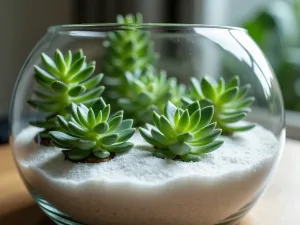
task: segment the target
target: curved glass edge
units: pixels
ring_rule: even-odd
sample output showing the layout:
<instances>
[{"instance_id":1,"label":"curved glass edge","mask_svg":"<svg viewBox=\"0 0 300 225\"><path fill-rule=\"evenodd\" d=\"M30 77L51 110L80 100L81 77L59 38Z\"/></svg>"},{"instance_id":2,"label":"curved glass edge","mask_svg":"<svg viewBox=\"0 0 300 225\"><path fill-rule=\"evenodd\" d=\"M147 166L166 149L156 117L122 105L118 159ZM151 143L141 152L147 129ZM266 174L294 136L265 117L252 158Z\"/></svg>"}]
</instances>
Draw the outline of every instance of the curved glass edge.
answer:
<instances>
[{"instance_id":1,"label":"curved glass edge","mask_svg":"<svg viewBox=\"0 0 300 225\"><path fill-rule=\"evenodd\" d=\"M54 34L50 36L46 33L36 44L31 51L27 57L19 72L16 80L15 83L11 97L8 117L9 127L9 131L10 139L12 138L13 134L18 134L17 130L22 130L20 129L21 125L20 122L15 122L19 120L16 118L21 118L21 112L22 102L18 101L19 102L16 102L17 100L16 96L20 93L25 92L26 86L27 82L26 82L22 84L22 75L28 70L27 65L31 64L33 59L32 59L35 54L41 47L46 45L49 44L49 40L50 40L55 36ZM35 56L38 57L40 56Z\"/></svg>"},{"instance_id":2,"label":"curved glass edge","mask_svg":"<svg viewBox=\"0 0 300 225\"><path fill-rule=\"evenodd\" d=\"M248 31L245 29L240 27L228 26L217 25L195 24L186 24L180 23L176 24L170 23L153 23L133 24L129 24L107 23L95 23L87 24L89 23L85 24L66 24L51 26L48 28L48 32L73 31L72 30L80 31L80 30L84 31L88 30L109 31L113 30L132 29L132 28L140 30L145 30L166 29L170 29L183 30L197 28L225 29L236 30L242 31L247 33Z\"/></svg>"}]
</instances>

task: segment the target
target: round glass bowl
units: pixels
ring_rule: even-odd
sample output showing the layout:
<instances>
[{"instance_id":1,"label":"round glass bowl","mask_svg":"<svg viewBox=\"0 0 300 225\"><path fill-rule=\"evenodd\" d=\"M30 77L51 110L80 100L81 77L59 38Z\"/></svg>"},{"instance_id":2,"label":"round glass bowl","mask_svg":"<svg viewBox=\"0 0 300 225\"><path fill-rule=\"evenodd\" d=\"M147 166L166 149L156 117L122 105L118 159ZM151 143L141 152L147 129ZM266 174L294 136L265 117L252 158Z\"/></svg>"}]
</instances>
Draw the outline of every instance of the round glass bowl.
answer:
<instances>
[{"instance_id":1,"label":"round glass bowl","mask_svg":"<svg viewBox=\"0 0 300 225\"><path fill-rule=\"evenodd\" d=\"M198 224L237 224L244 215L248 212L263 193L270 181L282 153L285 137L283 101L277 81L267 60L261 51L245 30L239 28L196 25L150 24L134 25L97 24L93 25L67 25L51 27L30 54L21 71L14 92L11 110L11 143L13 154L23 180L33 197L44 212L57 224L126 224L130 225L151 224L193 225ZM250 85L248 96L256 97L250 110L245 109L246 116L241 123L256 125L252 130L241 132L223 132L219 139L224 141L223 145L214 152L201 155L198 162L183 162L179 160L160 159L150 153L156 150L141 139L137 131L130 140L135 146L128 153L114 154L107 161L90 163L86 161L72 162L58 147L54 147L41 133L43 129L37 127L37 121L51 121L56 116L54 111L62 109L56 94L64 92L66 87L58 82L52 83L53 74L58 74L57 69L65 70L66 75L70 69L70 64L86 55L87 64L81 63L80 68L96 65L93 75L104 72L102 82L94 87L90 84L72 91L74 96L86 93L102 85L106 87L102 95L106 102L111 104L111 112L120 106L119 101L123 102L124 117L138 118L132 126L144 126L143 122L151 123L152 115L145 113L146 106L138 108L135 104L147 105L150 100L157 97L159 102L167 103L167 99L157 96L166 89L173 93L176 88L168 82L169 77L175 77L177 81L191 90L191 77L217 80L224 78L223 89L236 86L241 90L244 85ZM160 86L155 86L148 80L166 74L168 78L162 78ZM133 103L134 93L142 93L144 87L151 95L139 95L138 102ZM184 94L182 90L177 92L177 100L184 96L190 98L193 94L189 92ZM95 94L84 97L86 103L101 92L98 88ZM80 103L80 99L64 95L69 102ZM146 79L144 73L148 68L154 77ZM66 117L72 108L66 107L62 114ZM199 81L199 86L195 85L194 89L205 92ZM159 114L163 114L161 108L154 108ZM69 83L68 77L63 77L63 82ZM130 84L131 78L139 81ZM73 61L68 54L70 49ZM36 73L44 73L39 77ZM237 107L243 108L240 103ZM177 104L181 105L180 99Z\"/></svg>"}]
</instances>

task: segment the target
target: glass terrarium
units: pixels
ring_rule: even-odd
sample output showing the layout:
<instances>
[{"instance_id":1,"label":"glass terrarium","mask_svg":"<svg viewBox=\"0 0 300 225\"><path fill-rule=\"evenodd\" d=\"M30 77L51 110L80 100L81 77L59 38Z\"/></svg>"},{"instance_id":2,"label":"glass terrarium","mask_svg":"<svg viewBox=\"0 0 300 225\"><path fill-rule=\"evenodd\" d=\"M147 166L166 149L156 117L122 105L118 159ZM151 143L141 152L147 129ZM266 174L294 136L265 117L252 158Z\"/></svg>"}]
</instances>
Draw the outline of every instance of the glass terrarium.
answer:
<instances>
[{"instance_id":1,"label":"glass terrarium","mask_svg":"<svg viewBox=\"0 0 300 225\"><path fill-rule=\"evenodd\" d=\"M261 196L268 185L282 153L285 137L283 104L280 89L267 60L245 30L239 28L201 25L143 24L141 15L123 17L119 15L117 24L66 25L50 27L46 34L36 46L24 64L15 88L11 111L11 144L16 163L23 180L31 194L43 211L57 224L112 224L145 225L149 224L196 225L237 224Z\"/></svg>"}]
</instances>

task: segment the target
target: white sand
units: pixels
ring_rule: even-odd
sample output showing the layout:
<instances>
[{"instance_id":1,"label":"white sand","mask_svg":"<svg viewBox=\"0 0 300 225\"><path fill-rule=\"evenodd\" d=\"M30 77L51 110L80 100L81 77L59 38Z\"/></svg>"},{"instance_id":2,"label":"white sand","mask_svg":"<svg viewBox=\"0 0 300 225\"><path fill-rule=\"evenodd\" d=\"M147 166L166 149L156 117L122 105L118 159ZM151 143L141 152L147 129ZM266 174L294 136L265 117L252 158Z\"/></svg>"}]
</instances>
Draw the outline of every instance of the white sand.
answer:
<instances>
[{"instance_id":1,"label":"white sand","mask_svg":"<svg viewBox=\"0 0 300 225\"><path fill-rule=\"evenodd\" d=\"M237 211L252 200L265 186L277 157L279 150L278 142L274 135L260 126L256 127L250 131L234 135L233 137L224 137L225 143L218 151L204 155L202 161L195 163L190 163L161 159L153 157L150 152L140 149L149 149L149 145L137 134L130 140L136 144L130 152L116 157L109 162L98 164L76 164L65 161L63 156L59 150L54 148L37 149L36 145L32 143L32 139L37 132L37 128L28 128L20 133L14 143L14 151L18 151L17 155L17 161L25 178L35 191L56 207L82 223L91 225L95 224L116 225L158 225L162 224L179 225L212 225L219 222Z\"/></svg>"}]
</instances>

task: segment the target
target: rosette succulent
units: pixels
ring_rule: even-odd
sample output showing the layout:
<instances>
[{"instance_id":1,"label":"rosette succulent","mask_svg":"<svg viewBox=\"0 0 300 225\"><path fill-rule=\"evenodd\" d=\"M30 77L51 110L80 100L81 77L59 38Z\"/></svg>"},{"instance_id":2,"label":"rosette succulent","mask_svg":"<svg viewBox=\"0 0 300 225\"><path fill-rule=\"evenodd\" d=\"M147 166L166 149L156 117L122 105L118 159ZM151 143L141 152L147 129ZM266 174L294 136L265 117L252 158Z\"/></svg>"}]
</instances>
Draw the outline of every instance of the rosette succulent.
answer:
<instances>
[{"instance_id":1,"label":"rosette succulent","mask_svg":"<svg viewBox=\"0 0 300 225\"><path fill-rule=\"evenodd\" d=\"M219 128L221 128L225 134L232 134L233 132L246 131L253 128L255 126L252 124L246 124L237 123L247 115L251 110L250 106L254 102L255 98L253 97L246 97L251 87L248 83L240 88L240 80L238 76L235 76L226 84L223 78L220 78L218 82L212 79L207 76L202 78L200 83L198 79L194 78L191 79L191 84L190 95L193 100L206 100L215 107L215 111L213 121L216 121Z\"/></svg>"},{"instance_id":2,"label":"rosette succulent","mask_svg":"<svg viewBox=\"0 0 300 225\"><path fill-rule=\"evenodd\" d=\"M95 62L87 62L82 50L79 50L73 54L70 50L64 56L60 50L56 50L54 59L52 59L46 54L42 53L41 57L44 67L34 66L35 75L35 79L38 84L38 86L34 92L35 94L35 99L27 101L29 104L41 112L48 113L48 117L44 120L38 121L32 121L31 124L40 127L50 130L57 126L56 119L56 115L60 114L66 116L68 113L72 103L81 103L90 106L96 101L103 91L104 87L99 85L103 75L99 74L92 77L95 70Z\"/></svg>"},{"instance_id":3,"label":"rosette succulent","mask_svg":"<svg viewBox=\"0 0 300 225\"><path fill-rule=\"evenodd\" d=\"M117 31L109 32L107 36L107 40L103 43L106 49L106 53L103 59L103 70L106 75L103 81L107 87L106 98L115 99L119 96L114 95L117 92L123 94L125 92L123 83L125 78L124 76L125 72L130 72L139 71L144 72L148 66L153 64L157 56L154 52L153 44L150 40L150 37L148 32L136 29L134 26L127 26L130 25L137 25L143 23L142 15L140 14L130 15L125 16L117 15L117 24L123 25L123 29Z\"/></svg>"},{"instance_id":4,"label":"rosette succulent","mask_svg":"<svg viewBox=\"0 0 300 225\"><path fill-rule=\"evenodd\" d=\"M66 158L72 161L81 161L87 159L91 159L87 162L113 158L116 153L123 153L129 150L133 147L133 144L126 141L131 138L135 131L132 127L133 121L130 119L123 120L123 111L119 111L110 116L110 105L105 103L101 97L89 108L82 104L77 105L73 103L70 117L65 117L58 114L58 122L60 126L60 131L50 131L49 133L53 144L58 147L62 148L66 156Z\"/></svg>"},{"instance_id":5,"label":"rosette succulent","mask_svg":"<svg viewBox=\"0 0 300 225\"><path fill-rule=\"evenodd\" d=\"M155 111L159 112L163 112L164 107L169 100L173 101L177 105L181 103L181 97L185 91L185 85L178 85L176 78L168 78L165 72L163 71L158 72L152 68L149 67L146 72L147 73L141 74L138 70L134 73L127 72L125 75L124 89L126 89L126 93L119 98L117 102L121 109L123 109L128 117L134 118L135 123L138 125L144 124L147 122L152 122L152 112Z\"/></svg>"},{"instance_id":6,"label":"rosette succulent","mask_svg":"<svg viewBox=\"0 0 300 225\"><path fill-rule=\"evenodd\" d=\"M177 107L170 102L166 104L163 115L159 115L155 112L153 112L154 126L148 125L148 129L142 128L139 129L141 136L149 143L154 146L153 155L160 158L177 159L188 162L191 161L198 161L201 159L201 155L216 150L221 146L223 142L222 140L216 140L223 130L219 129L216 129L216 122L211 122L214 112L213 106L208 106L201 108L199 101L195 101L187 106L185 110Z\"/></svg>"}]
</instances>

